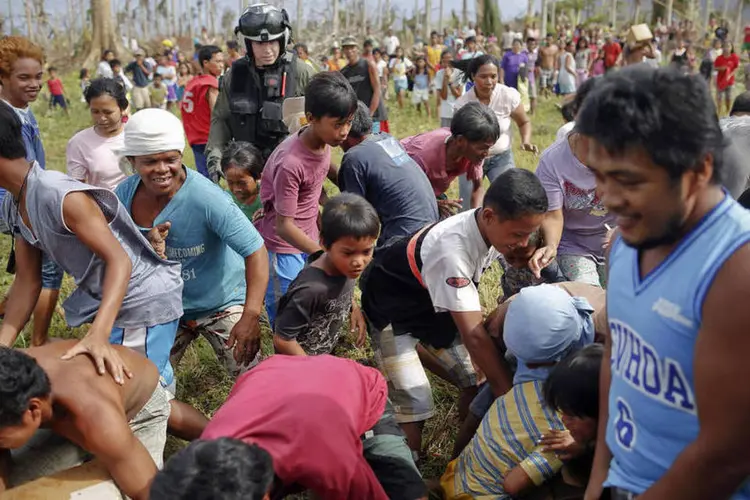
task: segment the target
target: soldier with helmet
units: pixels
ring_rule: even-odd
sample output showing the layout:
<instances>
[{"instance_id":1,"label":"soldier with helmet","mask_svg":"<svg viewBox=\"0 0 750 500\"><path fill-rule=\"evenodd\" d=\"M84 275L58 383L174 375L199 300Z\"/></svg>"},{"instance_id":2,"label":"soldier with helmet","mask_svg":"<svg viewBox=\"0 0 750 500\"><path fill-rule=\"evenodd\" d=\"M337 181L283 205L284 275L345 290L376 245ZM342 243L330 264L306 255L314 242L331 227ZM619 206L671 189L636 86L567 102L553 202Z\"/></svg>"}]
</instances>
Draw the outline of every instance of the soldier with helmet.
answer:
<instances>
[{"instance_id":1,"label":"soldier with helmet","mask_svg":"<svg viewBox=\"0 0 750 500\"><path fill-rule=\"evenodd\" d=\"M242 14L235 32L241 42L245 44L247 54L233 63L230 70L222 77L217 100L212 114L210 131L207 145L208 169L212 179L219 181L221 151L232 139L250 142L260 149L265 160L289 132L282 118L282 105L285 98L301 96L314 71L287 48L292 38L292 28L286 11L268 4L260 3L249 6Z\"/></svg>"}]
</instances>

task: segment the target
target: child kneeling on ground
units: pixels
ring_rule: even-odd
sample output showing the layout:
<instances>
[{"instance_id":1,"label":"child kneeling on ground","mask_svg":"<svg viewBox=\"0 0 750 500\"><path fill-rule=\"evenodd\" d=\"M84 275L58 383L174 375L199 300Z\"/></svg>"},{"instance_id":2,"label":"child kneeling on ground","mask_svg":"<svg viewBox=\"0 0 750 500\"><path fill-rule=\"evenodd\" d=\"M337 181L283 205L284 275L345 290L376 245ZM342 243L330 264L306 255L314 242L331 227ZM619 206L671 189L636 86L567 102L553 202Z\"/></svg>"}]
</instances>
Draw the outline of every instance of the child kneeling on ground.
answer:
<instances>
[{"instance_id":1,"label":"child kneeling on ground","mask_svg":"<svg viewBox=\"0 0 750 500\"><path fill-rule=\"evenodd\" d=\"M279 302L273 337L275 351L280 354L295 355L309 355L330 354L338 342L342 325L351 309L355 281L371 261L380 230L379 218L374 208L361 196L349 193L343 193L328 201L323 210L320 236L323 249L309 256L307 265L292 282ZM352 324L352 330L358 329L357 346L364 343L366 332L365 326Z\"/></svg>"},{"instance_id":2,"label":"child kneeling on ground","mask_svg":"<svg viewBox=\"0 0 750 500\"><path fill-rule=\"evenodd\" d=\"M477 432L469 444L456 459L450 462L441 480L445 498L459 500L488 497L506 499L530 492L556 476L563 466L561 459L552 451L547 451L540 441L551 431L564 431L565 427L559 415L545 403L542 394L543 385L553 367L568 355L594 341L594 324L589 315L580 313L564 290L550 284L523 289L511 304L505 319L504 340L508 350L518 361L518 368L514 375L513 388L505 395L497 399L484 417ZM548 305L550 313L543 315L537 314L540 302Z\"/></svg>"}]
</instances>

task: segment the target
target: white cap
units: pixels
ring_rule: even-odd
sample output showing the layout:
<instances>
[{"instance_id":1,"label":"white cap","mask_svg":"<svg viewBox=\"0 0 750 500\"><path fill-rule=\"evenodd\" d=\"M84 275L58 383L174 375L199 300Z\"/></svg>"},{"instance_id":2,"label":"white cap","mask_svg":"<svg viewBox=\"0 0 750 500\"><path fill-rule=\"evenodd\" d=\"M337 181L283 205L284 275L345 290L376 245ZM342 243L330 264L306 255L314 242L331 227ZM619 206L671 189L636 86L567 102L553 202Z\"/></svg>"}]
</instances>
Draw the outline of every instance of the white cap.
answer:
<instances>
[{"instance_id":1,"label":"white cap","mask_svg":"<svg viewBox=\"0 0 750 500\"><path fill-rule=\"evenodd\" d=\"M167 152L176 150L182 153L185 148L186 144L183 126L180 120L174 115L166 110L156 109L144 109L131 116L124 129L124 147L120 152L120 156L142 156Z\"/></svg>"}]
</instances>

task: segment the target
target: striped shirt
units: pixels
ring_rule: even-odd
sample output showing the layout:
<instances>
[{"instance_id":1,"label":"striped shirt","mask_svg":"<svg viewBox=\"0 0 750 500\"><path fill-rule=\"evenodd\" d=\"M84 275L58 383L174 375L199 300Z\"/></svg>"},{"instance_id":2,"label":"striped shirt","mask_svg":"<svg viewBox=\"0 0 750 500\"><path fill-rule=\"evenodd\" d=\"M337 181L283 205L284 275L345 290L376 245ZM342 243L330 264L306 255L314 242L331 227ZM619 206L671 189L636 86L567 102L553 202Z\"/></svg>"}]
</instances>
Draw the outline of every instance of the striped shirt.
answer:
<instances>
[{"instance_id":1,"label":"striped shirt","mask_svg":"<svg viewBox=\"0 0 750 500\"><path fill-rule=\"evenodd\" d=\"M542 389L543 381L531 381L516 385L505 395L497 399L483 419L477 432L470 443L457 459L451 462L441 480L447 500L482 499L506 500L511 498L503 489L502 479L515 466L520 465L536 486L557 475L563 464L553 452L543 453L538 443L544 433L552 429L564 430L564 426L558 415L543 403Z\"/></svg>"}]
</instances>

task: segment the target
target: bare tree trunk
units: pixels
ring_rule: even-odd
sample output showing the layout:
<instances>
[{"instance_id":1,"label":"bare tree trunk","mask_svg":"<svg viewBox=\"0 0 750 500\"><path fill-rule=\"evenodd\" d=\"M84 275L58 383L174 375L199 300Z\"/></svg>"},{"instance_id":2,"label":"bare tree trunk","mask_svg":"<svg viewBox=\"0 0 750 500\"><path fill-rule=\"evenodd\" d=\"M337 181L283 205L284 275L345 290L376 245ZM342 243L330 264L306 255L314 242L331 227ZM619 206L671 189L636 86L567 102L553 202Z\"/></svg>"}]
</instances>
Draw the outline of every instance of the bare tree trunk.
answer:
<instances>
[{"instance_id":1,"label":"bare tree trunk","mask_svg":"<svg viewBox=\"0 0 750 500\"><path fill-rule=\"evenodd\" d=\"M549 0L541 0L541 25L540 38L545 38L548 31L547 26L548 8Z\"/></svg>"},{"instance_id":2,"label":"bare tree trunk","mask_svg":"<svg viewBox=\"0 0 750 500\"><path fill-rule=\"evenodd\" d=\"M557 33L556 14L556 0L550 0L551 6L551 11L550 16L551 28L548 30ZM545 35L546 37L546 32Z\"/></svg>"},{"instance_id":3,"label":"bare tree trunk","mask_svg":"<svg viewBox=\"0 0 750 500\"><path fill-rule=\"evenodd\" d=\"M349 33L350 28L351 8L347 1L347 4L345 4L345 12L344 29L346 33Z\"/></svg>"},{"instance_id":4,"label":"bare tree trunk","mask_svg":"<svg viewBox=\"0 0 750 500\"><path fill-rule=\"evenodd\" d=\"M639 23L641 4L641 0L635 0L635 4L633 20L633 24L637 24Z\"/></svg>"},{"instance_id":5,"label":"bare tree trunk","mask_svg":"<svg viewBox=\"0 0 750 500\"><path fill-rule=\"evenodd\" d=\"M738 0L737 9L736 19L735 34L733 40L735 45L740 45L742 38L742 25L743 27L742 17L744 5L744 0Z\"/></svg>"},{"instance_id":6,"label":"bare tree trunk","mask_svg":"<svg viewBox=\"0 0 750 500\"><path fill-rule=\"evenodd\" d=\"M210 33L212 37L216 37L216 20L217 16L216 5L216 0L209 0L210 10L209 8L210 18Z\"/></svg>"},{"instance_id":7,"label":"bare tree trunk","mask_svg":"<svg viewBox=\"0 0 750 500\"><path fill-rule=\"evenodd\" d=\"M444 0L439 0L439 11L438 28L438 32L442 35L443 31L443 27L444 5Z\"/></svg>"},{"instance_id":8,"label":"bare tree trunk","mask_svg":"<svg viewBox=\"0 0 750 500\"><path fill-rule=\"evenodd\" d=\"M428 41L432 30L431 20L432 14L432 0L425 0L425 10L424 33L424 39Z\"/></svg>"},{"instance_id":9,"label":"bare tree trunk","mask_svg":"<svg viewBox=\"0 0 750 500\"><path fill-rule=\"evenodd\" d=\"M528 0L527 4L526 19L526 23L530 23L534 13L534 0Z\"/></svg>"},{"instance_id":10,"label":"bare tree trunk","mask_svg":"<svg viewBox=\"0 0 750 500\"><path fill-rule=\"evenodd\" d=\"M666 20L665 22L667 26L671 26L673 14L673 0L667 0L666 11L666 15L665 13ZM725 0L725 1L728 5L729 0Z\"/></svg>"},{"instance_id":11,"label":"bare tree trunk","mask_svg":"<svg viewBox=\"0 0 750 500\"><path fill-rule=\"evenodd\" d=\"M25 11L27 26L27 38L32 41L34 40L33 32L32 15L32 6L30 1L26 0L24 3Z\"/></svg>"},{"instance_id":12,"label":"bare tree trunk","mask_svg":"<svg viewBox=\"0 0 750 500\"><path fill-rule=\"evenodd\" d=\"M74 45L75 41L74 36L75 31L76 33L75 24L75 20L76 21L75 17L73 4L73 0L67 0L67 4L68 16L69 19L68 24L68 39L71 49Z\"/></svg>"},{"instance_id":13,"label":"bare tree trunk","mask_svg":"<svg viewBox=\"0 0 750 500\"><path fill-rule=\"evenodd\" d=\"M475 0L475 26L481 24L483 20L484 16L484 9L483 0Z\"/></svg>"},{"instance_id":14,"label":"bare tree trunk","mask_svg":"<svg viewBox=\"0 0 750 500\"><path fill-rule=\"evenodd\" d=\"M383 25L383 17L382 4L382 0L378 0L376 13L374 25L372 27L375 33L379 33L380 30Z\"/></svg>"},{"instance_id":15,"label":"bare tree trunk","mask_svg":"<svg viewBox=\"0 0 750 500\"><path fill-rule=\"evenodd\" d=\"M339 15L340 17L339 10L339 0L332 0L333 4L332 13L333 11L332 28L332 32L335 37L339 36L339 26L340 22Z\"/></svg>"},{"instance_id":16,"label":"bare tree trunk","mask_svg":"<svg viewBox=\"0 0 750 500\"><path fill-rule=\"evenodd\" d=\"M297 0L296 11L296 25L295 29L296 35L298 38L300 35L303 24L303 0Z\"/></svg>"},{"instance_id":17,"label":"bare tree trunk","mask_svg":"<svg viewBox=\"0 0 750 500\"><path fill-rule=\"evenodd\" d=\"M10 30L10 34L13 35L15 34L15 30L13 13L13 9L12 0L8 0L8 10L9 16Z\"/></svg>"},{"instance_id":18,"label":"bare tree trunk","mask_svg":"<svg viewBox=\"0 0 750 500\"><path fill-rule=\"evenodd\" d=\"M462 27L467 26L468 20L468 0L463 0L462 5Z\"/></svg>"},{"instance_id":19,"label":"bare tree trunk","mask_svg":"<svg viewBox=\"0 0 750 500\"><path fill-rule=\"evenodd\" d=\"M731 0L724 0L724 2L722 12L722 20L726 20L728 19L729 1Z\"/></svg>"},{"instance_id":20,"label":"bare tree trunk","mask_svg":"<svg viewBox=\"0 0 750 500\"><path fill-rule=\"evenodd\" d=\"M104 49L111 49L120 57L124 56L126 52L121 40L116 36L112 20L110 5L109 0L91 0L92 24L92 38L89 53L85 60L83 66L93 66L99 60Z\"/></svg>"},{"instance_id":21,"label":"bare tree trunk","mask_svg":"<svg viewBox=\"0 0 750 500\"><path fill-rule=\"evenodd\" d=\"M382 27L385 31L386 30L390 27L392 22L391 7L391 0L385 0L385 20Z\"/></svg>"},{"instance_id":22,"label":"bare tree trunk","mask_svg":"<svg viewBox=\"0 0 750 500\"><path fill-rule=\"evenodd\" d=\"M706 0L706 3L703 18L703 23L701 33L705 34L708 33L708 26L711 12L713 8L714 4L714 0Z\"/></svg>"},{"instance_id":23,"label":"bare tree trunk","mask_svg":"<svg viewBox=\"0 0 750 500\"><path fill-rule=\"evenodd\" d=\"M610 21L612 26L614 30L617 30L617 0L612 0L611 13L611 17Z\"/></svg>"}]
</instances>

